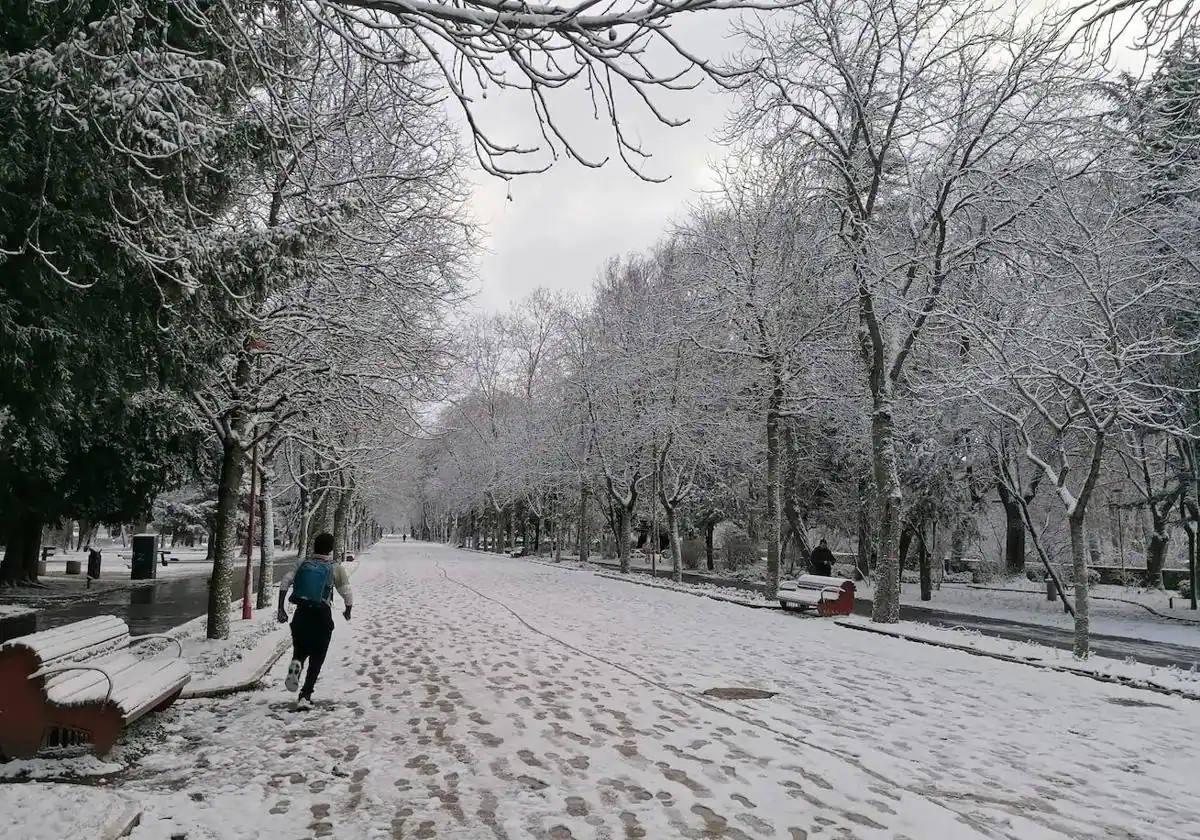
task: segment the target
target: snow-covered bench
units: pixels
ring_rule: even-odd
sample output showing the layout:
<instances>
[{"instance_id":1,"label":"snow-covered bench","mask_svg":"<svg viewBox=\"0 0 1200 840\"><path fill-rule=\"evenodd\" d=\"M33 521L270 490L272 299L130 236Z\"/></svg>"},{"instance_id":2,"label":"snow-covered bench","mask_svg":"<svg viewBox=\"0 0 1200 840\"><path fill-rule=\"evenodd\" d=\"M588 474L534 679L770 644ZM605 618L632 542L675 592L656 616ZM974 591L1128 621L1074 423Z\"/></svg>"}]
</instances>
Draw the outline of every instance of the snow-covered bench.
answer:
<instances>
[{"instance_id":1,"label":"snow-covered bench","mask_svg":"<svg viewBox=\"0 0 1200 840\"><path fill-rule=\"evenodd\" d=\"M813 575L802 575L795 579L781 581L775 597L785 610L794 606L803 609L815 609L819 616L848 615L853 611L855 591L854 583L850 579Z\"/></svg>"},{"instance_id":2,"label":"snow-covered bench","mask_svg":"<svg viewBox=\"0 0 1200 840\"><path fill-rule=\"evenodd\" d=\"M123 728L143 716L172 704L191 677L178 640L160 635L131 637L126 623L113 616L100 616L10 640L0 646L0 755L19 758L31 757L44 748L90 744L97 754L104 754L112 747ZM140 659L131 652L131 645L152 638L166 638L175 643L178 651Z\"/></svg>"}]
</instances>

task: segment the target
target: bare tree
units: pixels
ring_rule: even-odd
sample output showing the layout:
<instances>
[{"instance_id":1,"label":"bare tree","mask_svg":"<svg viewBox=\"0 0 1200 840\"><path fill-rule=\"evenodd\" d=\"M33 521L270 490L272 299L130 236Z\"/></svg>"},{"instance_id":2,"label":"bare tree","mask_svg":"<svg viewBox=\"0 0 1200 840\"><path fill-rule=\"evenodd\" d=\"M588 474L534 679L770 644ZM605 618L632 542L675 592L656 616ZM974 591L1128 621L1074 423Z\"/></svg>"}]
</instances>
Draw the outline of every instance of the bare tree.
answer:
<instances>
[{"instance_id":1,"label":"bare tree","mask_svg":"<svg viewBox=\"0 0 1200 840\"><path fill-rule=\"evenodd\" d=\"M818 185L825 190L826 223L837 236L840 267L855 288L863 378L872 401L871 434L875 490L879 501L877 544L880 565L872 619L898 621L900 597L899 561L896 549L903 498L897 463L895 402L915 347L929 331L947 290L975 265L983 251L1040 200L1039 178L1052 156L1066 156L1064 136L1073 130L1067 105L1077 86L1077 70L1068 64L1053 25L1028 27L975 0L816 0L788 16L744 26L751 77L733 131L756 130L768 146L798 145L822 159Z\"/></svg>"}]
</instances>

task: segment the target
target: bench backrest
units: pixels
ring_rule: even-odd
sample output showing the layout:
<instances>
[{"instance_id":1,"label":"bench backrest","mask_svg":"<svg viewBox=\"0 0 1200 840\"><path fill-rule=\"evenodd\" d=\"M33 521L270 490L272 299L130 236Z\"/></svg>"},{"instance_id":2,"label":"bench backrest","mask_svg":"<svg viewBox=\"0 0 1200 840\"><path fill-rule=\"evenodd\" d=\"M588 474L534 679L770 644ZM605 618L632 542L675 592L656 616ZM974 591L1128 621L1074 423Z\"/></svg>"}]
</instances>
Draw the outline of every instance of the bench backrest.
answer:
<instances>
[{"instance_id":1,"label":"bench backrest","mask_svg":"<svg viewBox=\"0 0 1200 840\"><path fill-rule=\"evenodd\" d=\"M99 616L9 640L0 646L0 658L15 656L31 660L31 673L52 666L87 660L110 653L128 645L129 631L125 622L114 616Z\"/></svg>"},{"instance_id":2,"label":"bench backrest","mask_svg":"<svg viewBox=\"0 0 1200 840\"><path fill-rule=\"evenodd\" d=\"M832 588L853 591L855 586L852 581L845 578L814 575L800 575L795 581L798 588L811 589L817 589Z\"/></svg>"}]
</instances>

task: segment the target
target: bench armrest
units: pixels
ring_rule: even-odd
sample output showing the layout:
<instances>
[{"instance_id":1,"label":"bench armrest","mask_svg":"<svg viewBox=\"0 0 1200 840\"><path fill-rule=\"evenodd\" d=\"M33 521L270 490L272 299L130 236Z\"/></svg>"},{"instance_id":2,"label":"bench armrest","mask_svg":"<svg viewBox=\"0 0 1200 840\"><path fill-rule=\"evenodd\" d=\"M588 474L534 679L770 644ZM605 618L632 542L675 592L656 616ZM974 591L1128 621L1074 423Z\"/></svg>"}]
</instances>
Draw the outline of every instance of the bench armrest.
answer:
<instances>
[{"instance_id":1,"label":"bench armrest","mask_svg":"<svg viewBox=\"0 0 1200 840\"><path fill-rule=\"evenodd\" d=\"M27 679L51 676L70 671L94 671L100 673L106 680L108 684L108 689L105 699L106 704L110 699L114 688L113 681L111 675L101 667L82 664L71 664L47 669L42 669L30 675Z\"/></svg>"},{"instance_id":2,"label":"bench armrest","mask_svg":"<svg viewBox=\"0 0 1200 840\"><path fill-rule=\"evenodd\" d=\"M130 638L129 637L128 642L131 646L136 643L152 639L164 639L175 643L179 658L183 658L182 645L177 637L166 634L149 634Z\"/></svg>"}]
</instances>

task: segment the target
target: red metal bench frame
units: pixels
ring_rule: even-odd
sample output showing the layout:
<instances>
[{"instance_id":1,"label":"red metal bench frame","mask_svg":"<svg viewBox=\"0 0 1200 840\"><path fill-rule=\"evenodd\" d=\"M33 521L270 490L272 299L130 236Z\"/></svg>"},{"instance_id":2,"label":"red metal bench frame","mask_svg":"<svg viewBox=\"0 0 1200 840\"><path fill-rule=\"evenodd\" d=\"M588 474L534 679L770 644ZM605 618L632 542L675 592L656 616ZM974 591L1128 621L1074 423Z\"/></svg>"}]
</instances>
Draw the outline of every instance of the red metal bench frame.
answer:
<instances>
[{"instance_id":1,"label":"red metal bench frame","mask_svg":"<svg viewBox=\"0 0 1200 840\"><path fill-rule=\"evenodd\" d=\"M129 637L126 630L125 636L114 636L107 650L81 649L79 659L72 659L69 652L57 656L48 664L43 662L34 647L24 642L41 634L17 638L0 647L0 754L12 758L31 758L44 748L90 744L98 756L110 750L125 727L142 716L164 709L177 699L187 681L164 685L162 691L148 703L141 704L133 713L127 713L112 699L113 677L95 662L100 657L126 649L132 644L152 638L166 638L181 646L177 639L160 635ZM61 705L50 700L47 691L47 681L62 673L80 670L98 671L108 680L108 691L103 700L92 700L70 705Z\"/></svg>"}]
</instances>

